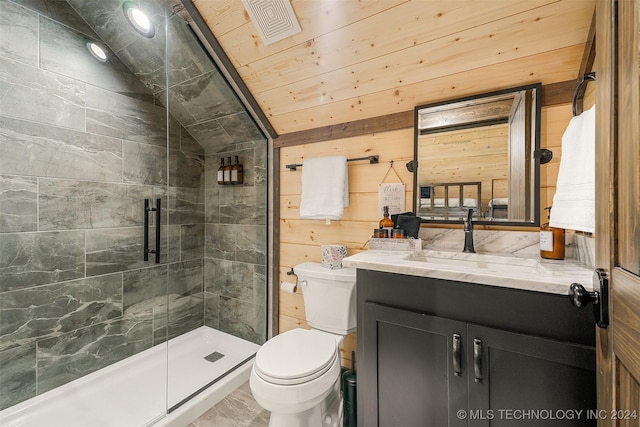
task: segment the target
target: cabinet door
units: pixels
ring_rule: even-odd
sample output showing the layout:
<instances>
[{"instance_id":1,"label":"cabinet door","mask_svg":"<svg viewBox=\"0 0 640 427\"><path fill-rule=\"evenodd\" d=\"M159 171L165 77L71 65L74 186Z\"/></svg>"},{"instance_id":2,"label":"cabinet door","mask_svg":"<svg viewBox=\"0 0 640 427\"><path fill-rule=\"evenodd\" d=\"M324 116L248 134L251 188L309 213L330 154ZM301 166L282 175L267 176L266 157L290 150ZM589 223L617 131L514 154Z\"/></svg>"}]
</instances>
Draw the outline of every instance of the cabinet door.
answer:
<instances>
[{"instance_id":1,"label":"cabinet door","mask_svg":"<svg viewBox=\"0 0 640 427\"><path fill-rule=\"evenodd\" d=\"M543 425L547 427L595 426L597 418L596 408L595 351L593 347L557 341L473 325L467 325L467 345L469 357L468 381L469 385L469 426L491 426L530 427Z\"/></svg>"},{"instance_id":2,"label":"cabinet door","mask_svg":"<svg viewBox=\"0 0 640 427\"><path fill-rule=\"evenodd\" d=\"M464 342L466 323L459 322L381 305L365 301L363 305L362 329L363 351L359 352L358 387L360 391L363 418L357 423L364 426L419 427L466 426L466 420L457 417L457 411L467 408L467 378Z\"/></svg>"}]
</instances>

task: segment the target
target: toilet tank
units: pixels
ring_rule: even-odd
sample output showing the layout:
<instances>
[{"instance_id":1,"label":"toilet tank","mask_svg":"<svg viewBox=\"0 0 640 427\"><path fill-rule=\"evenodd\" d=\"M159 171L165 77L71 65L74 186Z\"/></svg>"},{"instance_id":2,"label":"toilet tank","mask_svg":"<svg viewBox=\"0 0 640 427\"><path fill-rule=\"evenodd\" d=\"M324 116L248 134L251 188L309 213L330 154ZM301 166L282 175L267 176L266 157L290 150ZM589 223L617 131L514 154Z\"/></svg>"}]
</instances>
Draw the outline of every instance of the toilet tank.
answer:
<instances>
[{"instance_id":1,"label":"toilet tank","mask_svg":"<svg viewBox=\"0 0 640 427\"><path fill-rule=\"evenodd\" d=\"M302 289L307 323L313 328L341 335L346 335L356 330L356 268L329 269L322 267L320 263L306 262L294 267L294 272Z\"/></svg>"}]
</instances>

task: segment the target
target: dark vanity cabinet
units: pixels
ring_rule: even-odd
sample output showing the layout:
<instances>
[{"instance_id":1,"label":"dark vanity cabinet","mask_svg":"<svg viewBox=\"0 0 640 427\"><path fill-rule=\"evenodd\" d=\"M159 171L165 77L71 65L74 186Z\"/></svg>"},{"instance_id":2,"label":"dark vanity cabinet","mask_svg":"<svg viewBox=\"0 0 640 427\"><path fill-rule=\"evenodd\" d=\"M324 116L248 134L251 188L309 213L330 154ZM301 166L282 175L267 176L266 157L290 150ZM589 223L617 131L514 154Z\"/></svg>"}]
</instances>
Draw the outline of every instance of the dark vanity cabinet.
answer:
<instances>
[{"instance_id":1,"label":"dark vanity cabinet","mask_svg":"<svg viewBox=\"0 0 640 427\"><path fill-rule=\"evenodd\" d=\"M358 269L358 426L444 427L449 426L596 426L595 349L595 330L591 311L574 309L566 296Z\"/></svg>"}]
</instances>

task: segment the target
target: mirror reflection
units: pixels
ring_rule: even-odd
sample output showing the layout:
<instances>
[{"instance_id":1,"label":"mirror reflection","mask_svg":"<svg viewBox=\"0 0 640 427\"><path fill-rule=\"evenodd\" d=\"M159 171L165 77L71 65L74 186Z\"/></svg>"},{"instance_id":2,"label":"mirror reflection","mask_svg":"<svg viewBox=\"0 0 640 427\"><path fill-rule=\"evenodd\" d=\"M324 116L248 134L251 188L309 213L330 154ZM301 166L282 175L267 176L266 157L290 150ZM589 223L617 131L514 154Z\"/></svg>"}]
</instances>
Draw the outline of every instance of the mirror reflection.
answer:
<instances>
[{"instance_id":1,"label":"mirror reflection","mask_svg":"<svg viewBox=\"0 0 640 427\"><path fill-rule=\"evenodd\" d=\"M414 211L425 222L460 222L467 214L469 209L473 209L473 220L480 224L539 225L539 161L535 155L539 150L540 126L541 84L536 84L477 96L421 106L415 108L415 148L414 159L417 163L414 178Z\"/></svg>"}]
</instances>

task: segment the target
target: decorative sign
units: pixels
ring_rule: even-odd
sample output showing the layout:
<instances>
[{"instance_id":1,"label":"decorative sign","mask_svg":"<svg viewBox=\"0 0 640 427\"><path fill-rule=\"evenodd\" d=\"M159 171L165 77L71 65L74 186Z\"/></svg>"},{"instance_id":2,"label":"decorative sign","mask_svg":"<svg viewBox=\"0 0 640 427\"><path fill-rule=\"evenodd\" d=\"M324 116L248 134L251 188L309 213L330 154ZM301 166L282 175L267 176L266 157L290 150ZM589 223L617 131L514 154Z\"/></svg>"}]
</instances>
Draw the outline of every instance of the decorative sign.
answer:
<instances>
[{"instance_id":1,"label":"decorative sign","mask_svg":"<svg viewBox=\"0 0 640 427\"><path fill-rule=\"evenodd\" d=\"M383 218L383 207L388 205L390 215L406 212L405 207L405 185L402 183L379 183L378 200L379 218Z\"/></svg>"}]
</instances>

